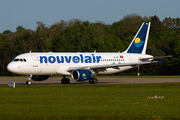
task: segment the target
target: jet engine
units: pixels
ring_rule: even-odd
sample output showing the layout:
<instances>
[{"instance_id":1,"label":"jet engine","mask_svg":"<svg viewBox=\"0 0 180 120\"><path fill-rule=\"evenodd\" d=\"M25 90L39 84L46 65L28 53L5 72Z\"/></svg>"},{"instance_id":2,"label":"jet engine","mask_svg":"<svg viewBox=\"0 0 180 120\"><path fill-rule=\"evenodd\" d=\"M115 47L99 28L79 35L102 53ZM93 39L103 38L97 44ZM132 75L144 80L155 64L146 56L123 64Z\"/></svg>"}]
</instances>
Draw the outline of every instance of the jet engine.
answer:
<instances>
[{"instance_id":1,"label":"jet engine","mask_svg":"<svg viewBox=\"0 0 180 120\"><path fill-rule=\"evenodd\" d=\"M51 76L49 75L29 75L28 77L32 79L30 80L37 81L42 81L47 79Z\"/></svg>"},{"instance_id":2,"label":"jet engine","mask_svg":"<svg viewBox=\"0 0 180 120\"><path fill-rule=\"evenodd\" d=\"M90 70L78 69L73 71L72 70L71 76L74 80L81 81L89 80L90 79L94 77L95 77L96 74L91 72Z\"/></svg>"}]
</instances>

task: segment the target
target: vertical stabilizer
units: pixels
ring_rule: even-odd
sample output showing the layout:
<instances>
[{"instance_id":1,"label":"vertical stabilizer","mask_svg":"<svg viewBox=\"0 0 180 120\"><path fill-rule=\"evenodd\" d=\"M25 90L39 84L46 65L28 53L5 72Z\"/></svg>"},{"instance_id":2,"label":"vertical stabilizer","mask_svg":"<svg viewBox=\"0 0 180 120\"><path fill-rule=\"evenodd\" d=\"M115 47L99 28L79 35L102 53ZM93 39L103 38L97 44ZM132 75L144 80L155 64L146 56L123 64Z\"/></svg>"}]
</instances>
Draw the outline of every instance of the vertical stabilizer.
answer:
<instances>
[{"instance_id":1,"label":"vertical stabilizer","mask_svg":"<svg viewBox=\"0 0 180 120\"><path fill-rule=\"evenodd\" d=\"M149 33L150 27L150 22L144 22L141 26L137 33L133 39L131 43L126 51L123 52L126 53L132 53L141 54L145 54L146 52L147 45Z\"/></svg>"}]
</instances>

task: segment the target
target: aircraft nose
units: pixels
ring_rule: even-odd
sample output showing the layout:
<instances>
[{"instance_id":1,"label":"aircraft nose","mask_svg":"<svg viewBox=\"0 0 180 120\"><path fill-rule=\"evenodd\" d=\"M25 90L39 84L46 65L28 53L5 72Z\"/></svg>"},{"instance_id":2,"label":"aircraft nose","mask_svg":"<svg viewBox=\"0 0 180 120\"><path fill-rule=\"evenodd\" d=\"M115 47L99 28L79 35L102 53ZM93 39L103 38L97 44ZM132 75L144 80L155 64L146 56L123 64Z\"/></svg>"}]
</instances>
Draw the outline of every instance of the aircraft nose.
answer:
<instances>
[{"instance_id":1,"label":"aircraft nose","mask_svg":"<svg viewBox=\"0 0 180 120\"><path fill-rule=\"evenodd\" d=\"M7 70L10 72L14 73L15 71L15 66L11 63L10 62L7 66Z\"/></svg>"},{"instance_id":2,"label":"aircraft nose","mask_svg":"<svg viewBox=\"0 0 180 120\"><path fill-rule=\"evenodd\" d=\"M12 73L17 74L24 74L22 73L26 71L22 69L22 65L12 62L7 65L7 70Z\"/></svg>"}]
</instances>

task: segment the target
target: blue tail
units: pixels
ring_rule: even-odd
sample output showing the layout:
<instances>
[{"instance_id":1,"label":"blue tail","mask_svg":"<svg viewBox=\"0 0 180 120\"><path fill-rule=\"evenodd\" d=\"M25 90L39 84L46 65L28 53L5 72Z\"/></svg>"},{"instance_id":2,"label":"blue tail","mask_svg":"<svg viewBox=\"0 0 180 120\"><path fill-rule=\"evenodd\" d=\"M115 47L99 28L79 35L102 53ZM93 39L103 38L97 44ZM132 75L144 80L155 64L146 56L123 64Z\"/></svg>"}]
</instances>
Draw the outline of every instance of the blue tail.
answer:
<instances>
[{"instance_id":1,"label":"blue tail","mask_svg":"<svg viewBox=\"0 0 180 120\"><path fill-rule=\"evenodd\" d=\"M136 35L132 41L130 45L126 51L124 52L127 53L132 53L141 54L145 54L146 52L147 43L149 34L150 26L150 22L144 22L141 26Z\"/></svg>"}]
</instances>

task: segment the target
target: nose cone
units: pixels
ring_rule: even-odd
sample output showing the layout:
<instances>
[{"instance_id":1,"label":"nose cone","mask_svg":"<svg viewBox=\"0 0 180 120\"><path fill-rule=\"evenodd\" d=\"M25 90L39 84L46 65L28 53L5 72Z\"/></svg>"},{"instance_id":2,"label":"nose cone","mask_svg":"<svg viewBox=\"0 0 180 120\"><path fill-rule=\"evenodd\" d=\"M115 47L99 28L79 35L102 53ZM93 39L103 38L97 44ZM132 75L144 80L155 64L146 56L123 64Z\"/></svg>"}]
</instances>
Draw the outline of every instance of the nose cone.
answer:
<instances>
[{"instance_id":1,"label":"nose cone","mask_svg":"<svg viewBox=\"0 0 180 120\"><path fill-rule=\"evenodd\" d=\"M10 72L14 73L15 69L13 64L11 63L10 62L7 66L7 70Z\"/></svg>"},{"instance_id":2,"label":"nose cone","mask_svg":"<svg viewBox=\"0 0 180 120\"><path fill-rule=\"evenodd\" d=\"M16 62L12 62L7 65L7 70L12 73L17 74L24 74L25 70L23 68L23 64L15 63Z\"/></svg>"},{"instance_id":3,"label":"nose cone","mask_svg":"<svg viewBox=\"0 0 180 120\"><path fill-rule=\"evenodd\" d=\"M15 63L12 62L7 65L7 70L12 73L19 74L21 73L20 65L19 65Z\"/></svg>"}]
</instances>

